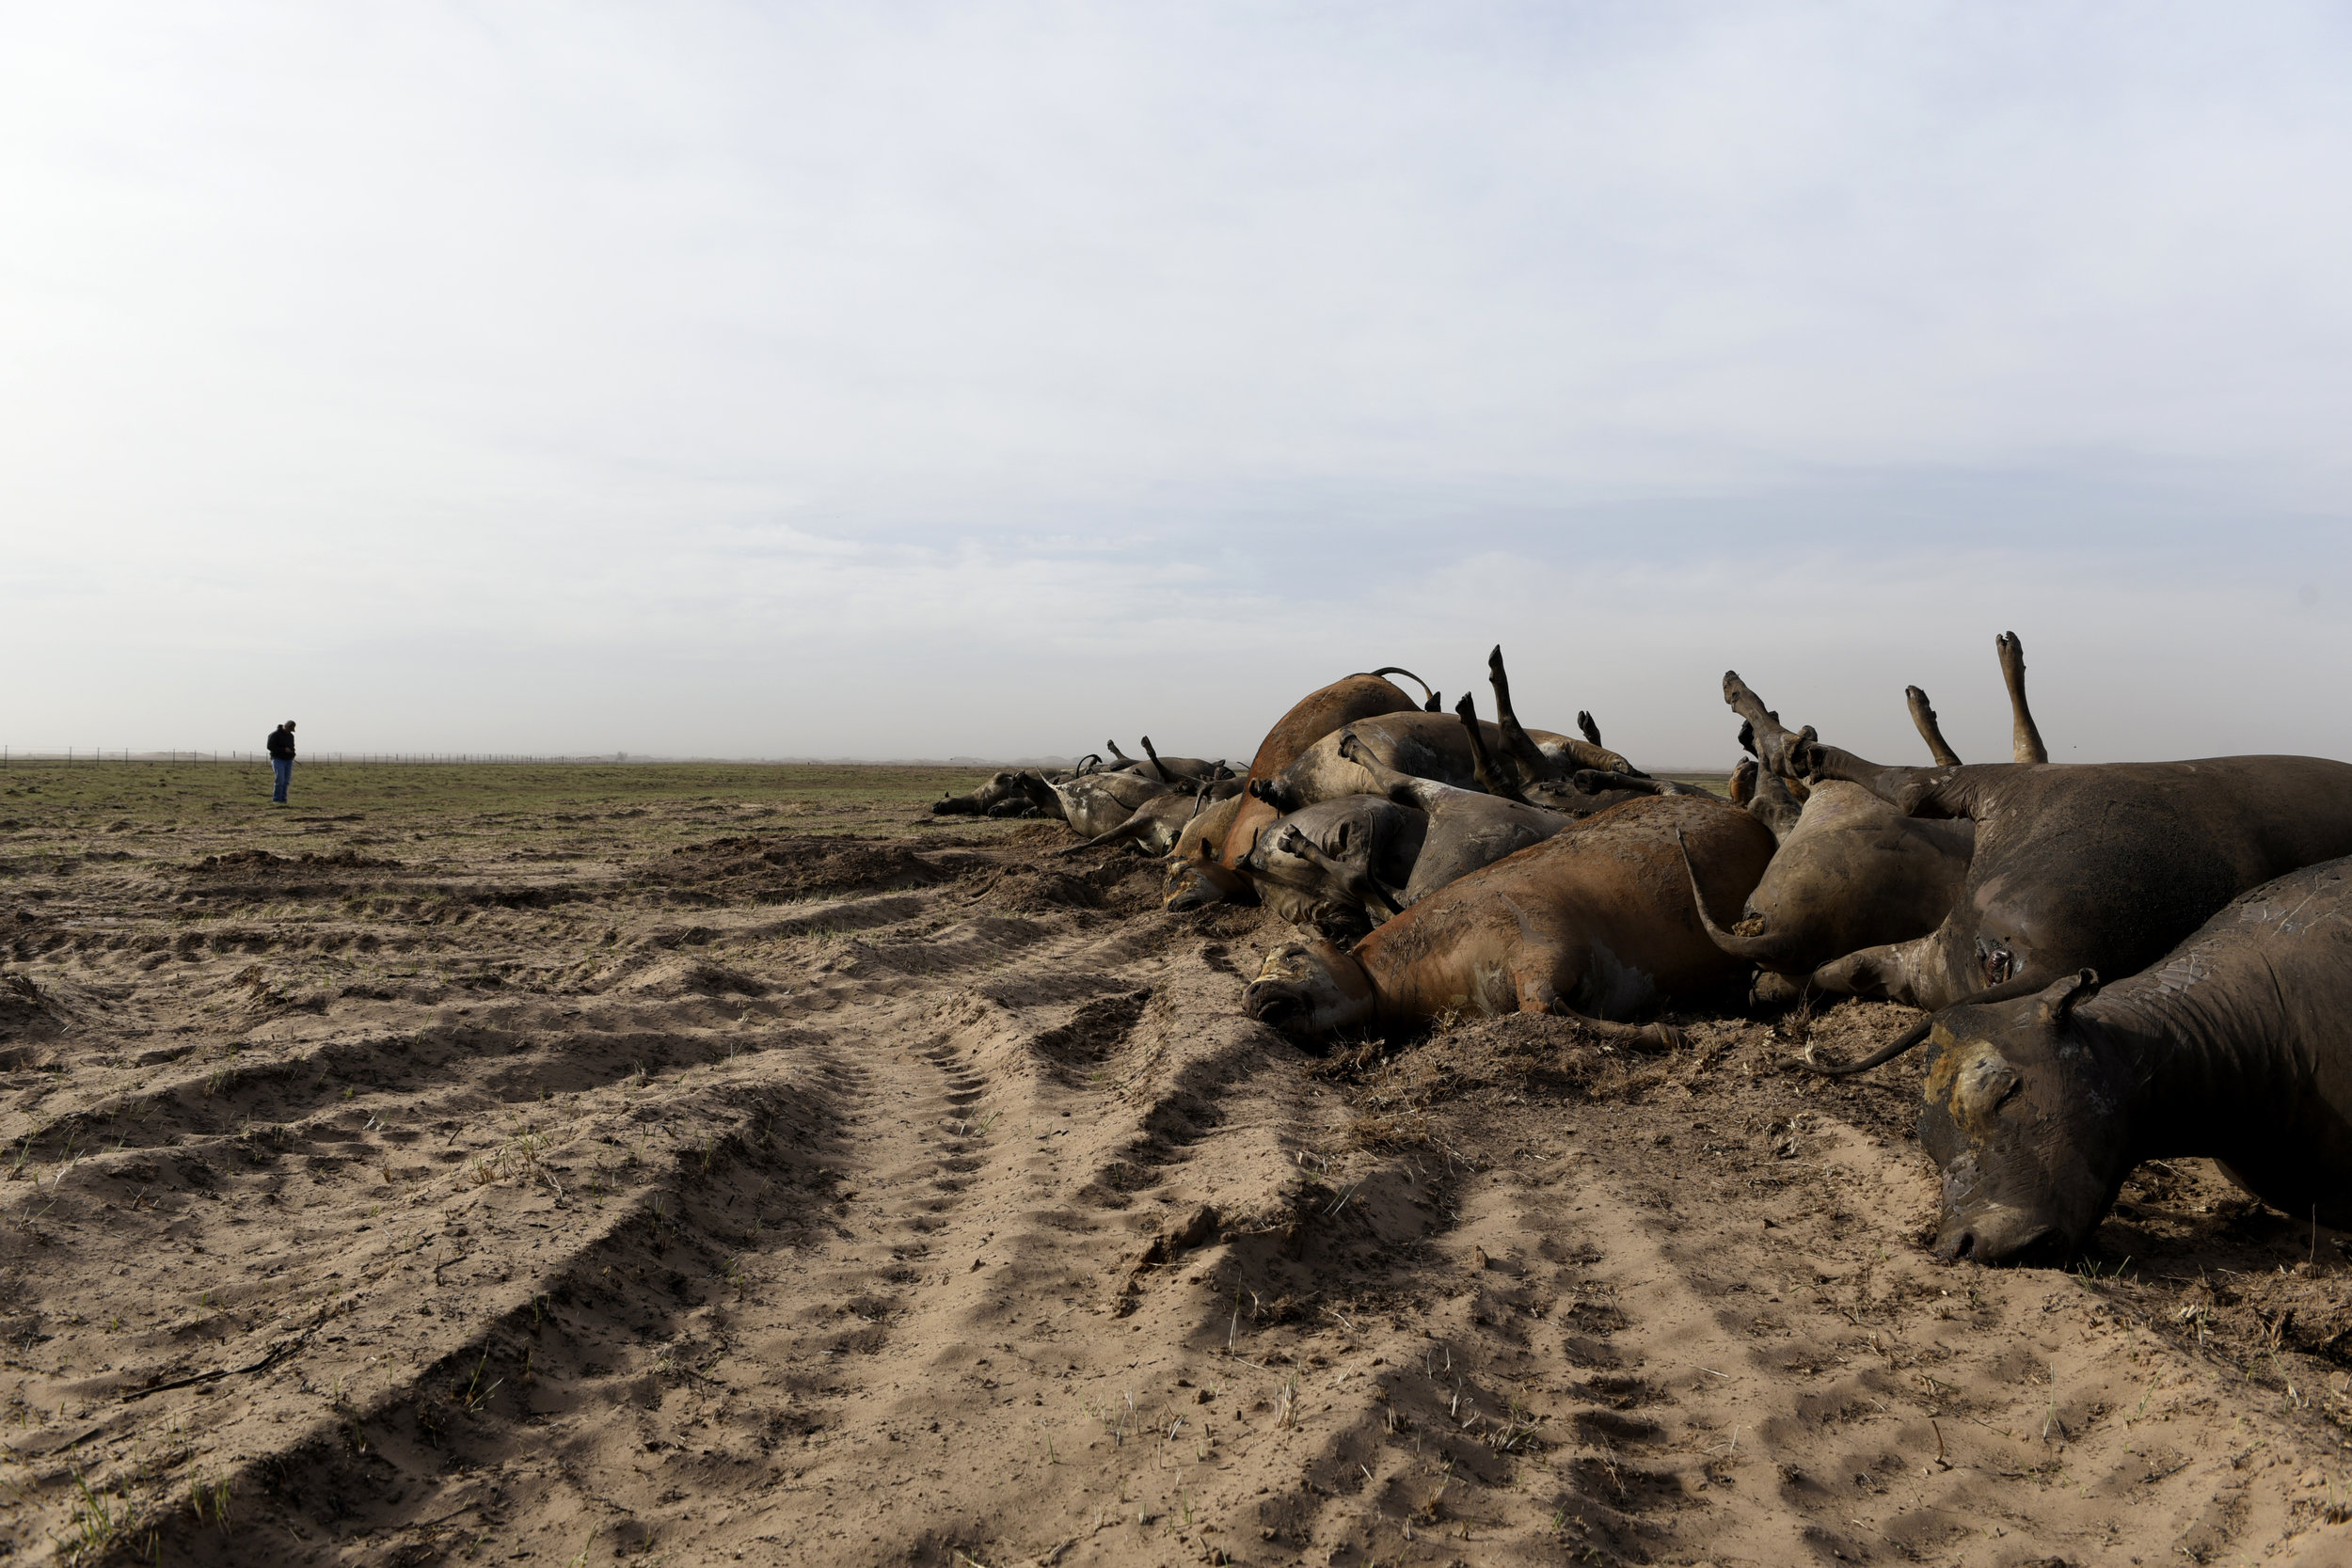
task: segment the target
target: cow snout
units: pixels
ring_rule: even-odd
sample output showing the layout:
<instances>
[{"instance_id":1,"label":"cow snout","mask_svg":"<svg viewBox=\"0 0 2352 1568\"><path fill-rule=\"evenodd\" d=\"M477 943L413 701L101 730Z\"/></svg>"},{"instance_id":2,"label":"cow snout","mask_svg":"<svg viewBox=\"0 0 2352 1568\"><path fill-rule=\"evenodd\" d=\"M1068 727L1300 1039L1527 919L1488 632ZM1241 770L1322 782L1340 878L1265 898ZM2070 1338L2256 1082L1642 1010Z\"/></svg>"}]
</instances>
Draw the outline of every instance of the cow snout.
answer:
<instances>
[{"instance_id":1,"label":"cow snout","mask_svg":"<svg viewBox=\"0 0 2352 1568\"><path fill-rule=\"evenodd\" d=\"M2023 1260L2048 1251L2057 1240L2057 1227L2044 1216L2005 1205L1990 1204L1945 1216L1933 1249L1937 1257L1946 1262L1971 1261L1991 1265Z\"/></svg>"},{"instance_id":2,"label":"cow snout","mask_svg":"<svg viewBox=\"0 0 2352 1568\"><path fill-rule=\"evenodd\" d=\"M1304 1032L1309 1010L1306 1001L1292 985L1282 982L1259 981L1247 988L1243 1004L1245 1012L1254 1019L1288 1036Z\"/></svg>"}]
</instances>

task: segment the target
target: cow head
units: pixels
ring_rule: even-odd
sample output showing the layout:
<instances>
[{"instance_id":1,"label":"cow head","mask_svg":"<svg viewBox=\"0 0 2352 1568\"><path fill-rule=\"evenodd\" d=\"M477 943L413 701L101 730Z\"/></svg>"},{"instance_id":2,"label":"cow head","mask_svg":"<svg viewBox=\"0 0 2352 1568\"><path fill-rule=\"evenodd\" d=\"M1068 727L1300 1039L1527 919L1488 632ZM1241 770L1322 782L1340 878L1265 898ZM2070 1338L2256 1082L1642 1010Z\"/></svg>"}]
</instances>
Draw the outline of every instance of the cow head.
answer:
<instances>
[{"instance_id":1,"label":"cow head","mask_svg":"<svg viewBox=\"0 0 2352 1568\"><path fill-rule=\"evenodd\" d=\"M1252 1017L1300 1042L1322 1038L1338 1030L1369 1025L1375 1020L1375 997L1370 981L1359 963L1326 940L1284 943L1268 955L1259 975L1245 992L1244 1008Z\"/></svg>"},{"instance_id":2,"label":"cow head","mask_svg":"<svg viewBox=\"0 0 2352 1568\"><path fill-rule=\"evenodd\" d=\"M2077 1253L2106 1212L2127 1169L2127 1129L2121 1101L2080 1037L2073 1008L2096 991L2098 976L2085 969L2032 995L1996 1004L1955 1006L1937 1016L1931 1029L1920 1138L1944 1173L1936 1252L1946 1259L2062 1261Z\"/></svg>"},{"instance_id":3,"label":"cow head","mask_svg":"<svg viewBox=\"0 0 2352 1568\"><path fill-rule=\"evenodd\" d=\"M1225 902L1245 902L1250 896L1251 885L1245 876L1219 863L1203 844L1197 857L1172 857L1164 879L1163 906L1170 911L1203 908Z\"/></svg>"}]
</instances>

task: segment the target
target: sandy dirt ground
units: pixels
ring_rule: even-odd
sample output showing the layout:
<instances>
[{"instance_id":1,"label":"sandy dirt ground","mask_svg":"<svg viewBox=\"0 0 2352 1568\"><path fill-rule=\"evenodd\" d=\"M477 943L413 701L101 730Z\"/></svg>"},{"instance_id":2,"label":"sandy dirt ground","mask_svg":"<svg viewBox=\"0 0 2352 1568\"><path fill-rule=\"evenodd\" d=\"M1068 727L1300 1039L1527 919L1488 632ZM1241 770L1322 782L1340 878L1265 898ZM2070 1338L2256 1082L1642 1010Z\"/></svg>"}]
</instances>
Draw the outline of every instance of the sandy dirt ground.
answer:
<instances>
[{"instance_id":1,"label":"sandy dirt ground","mask_svg":"<svg viewBox=\"0 0 2352 1568\"><path fill-rule=\"evenodd\" d=\"M1933 1174L1909 1135L1916 1067L1830 1083L1787 1069L1793 1050L1859 1051L1914 1016L1887 1006L1688 1021L1686 1048L1654 1055L1603 1048L1549 1020L1504 1017L1306 1056L1237 1011L1242 985L1286 930L1253 910L1168 916L1146 862L1104 850L1059 860L1060 826L928 818L921 802L961 777L911 770L302 768L285 812L248 769L124 765L0 774L0 1557L26 1562L1093 1565L1221 1563L2352 1563L2352 1291L2339 1237L2248 1201L2200 1161L2143 1168L2085 1262L2071 1271L1940 1266L1922 1251Z\"/></svg>"}]
</instances>

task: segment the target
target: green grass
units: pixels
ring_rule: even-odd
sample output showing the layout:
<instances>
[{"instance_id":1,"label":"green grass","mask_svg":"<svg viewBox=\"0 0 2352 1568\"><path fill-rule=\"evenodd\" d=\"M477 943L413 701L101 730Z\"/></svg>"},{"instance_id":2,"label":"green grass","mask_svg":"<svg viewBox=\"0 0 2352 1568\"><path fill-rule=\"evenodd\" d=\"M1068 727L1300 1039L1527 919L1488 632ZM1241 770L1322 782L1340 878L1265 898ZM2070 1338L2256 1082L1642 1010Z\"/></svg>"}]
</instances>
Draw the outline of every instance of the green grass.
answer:
<instances>
[{"instance_id":1,"label":"green grass","mask_svg":"<svg viewBox=\"0 0 2352 1568\"><path fill-rule=\"evenodd\" d=\"M414 764L306 762L297 762L287 816L296 821L356 813L478 816L504 811L542 813L690 805L921 805L946 793L968 790L987 779L990 769L922 765L684 763L671 764ZM224 811L270 812L271 773L264 762L28 762L19 759L0 768L0 820L22 828L94 816L146 824ZM1724 792L1729 776L1719 772L1661 775Z\"/></svg>"},{"instance_id":2,"label":"green grass","mask_svg":"<svg viewBox=\"0 0 2352 1568\"><path fill-rule=\"evenodd\" d=\"M535 875L662 853L678 846L733 833L993 838L1022 831L1023 822L930 816L929 802L982 783L989 769L916 765L679 763L297 763L288 809L270 805L271 776L265 762L40 761L0 765L0 881L36 901L138 875L139 869L253 848L287 857L343 851L394 862L413 877L499 864ZM1723 791L1724 774L1676 774L1676 778ZM200 913L228 913L225 906L203 904Z\"/></svg>"},{"instance_id":3,"label":"green grass","mask_svg":"<svg viewBox=\"0 0 2352 1568\"><path fill-rule=\"evenodd\" d=\"M809 764L378 764L297 761L289 808L275 815L295 821L347 816L483 817L505 811L541 814L661 807L850 804L918 807L945 793L972 788L988 777L988 769L930 766ZM117 819L139 826L187 819L209 820L224 811L270 815L271 770L262 762L14 762L0 771L0 822L18 828L61 828L83 818L101 831Z\"/></svg>"},{"instance_id":4,"label":"green grass","mask_svg":"<svg viewBox=\"0 0 2352 1568\"><path fill-rule=\"evenodd\" d=\"M1728 796L1730 774L1722 772L1686 773L1658 773L1659 778L1699 786L1718 795Z\"/></svg>"}]
</instances>

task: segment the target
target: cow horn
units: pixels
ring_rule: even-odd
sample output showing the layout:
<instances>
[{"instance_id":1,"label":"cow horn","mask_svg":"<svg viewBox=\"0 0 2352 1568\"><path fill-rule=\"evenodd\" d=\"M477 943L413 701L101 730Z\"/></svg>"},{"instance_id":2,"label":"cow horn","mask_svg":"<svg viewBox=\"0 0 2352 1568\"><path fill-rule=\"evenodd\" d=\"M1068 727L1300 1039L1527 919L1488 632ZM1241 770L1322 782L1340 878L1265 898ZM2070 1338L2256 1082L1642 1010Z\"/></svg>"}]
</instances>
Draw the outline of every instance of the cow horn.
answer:
<instances>
[{"instance_id":1,"label":"cow horn","mask_svg":"<svg viewBox=\"0 0 2352 1568\"><path fill-rule=\"evenodd\" d=\"M1889 1043L1863 1059L1845 1064L1824 1064L1812 1059L1809 1047L1805 1055L1798 1059L1798 1064L1813 1073L1828 1076L1843 1076L1857 1073L1880 1066L1911 1050L1928 1037L1932 1023L1931 1020L1924 1020Z\"/></svg>"},{"instance_id":2,"label":"cow horn","mask_svg":"<svg viewBox=\"0 0 2352 1568\"><path fill-rule=\"evenodd\" d=\"M1431 705L1438 703L1438 694L1422 678L1401 667L1383 667L1370 673L1375 677L1382 677L1391 674L1400 674L1422 686ZM1438 711L1434 705L1428 711Z\"/></svg>"},{"instance_id":3,"label":"cow horn","mask_svg":"<svg viewBox=\"0 0 2352 1568\"><path fill-rule=\"evenodd\" d=\"M1914 1048L1927 1038L1933 1023L1932 1017L1917 1023L1892 1041L1860 1061L1828 1066L1813 1061L1808 1053L1799 1064L1819 1075L1844 1076L1877 1067ZM1967 995L1949 1005L1950 1008L1988 1005L2035 994L2042 988L2038 981L2025 977L2018 977Z\"/></svg>"},{"instance_id":4,"label":"cow horn","mask_svg":"<svg viewBox=\"0 0 2352 1568\"><path fill-rule=\"evenodd\" d=\"M1722 951L1748 961L1761 963L1770 953L1770 939L1743 937L1723 930L1710 917L1680 830L1676 828L1675 835L1686 872L1698 918L1710 940Z\"/></svg>"}]
</instances>

